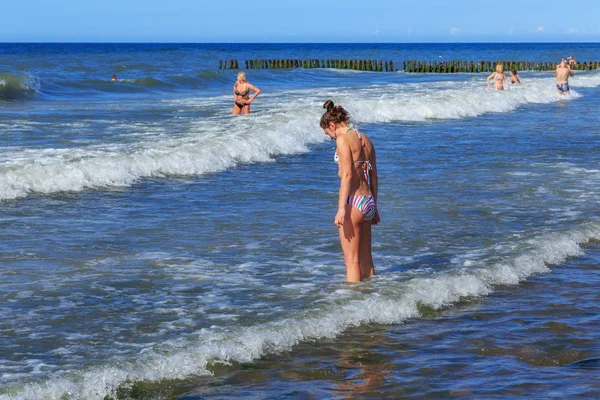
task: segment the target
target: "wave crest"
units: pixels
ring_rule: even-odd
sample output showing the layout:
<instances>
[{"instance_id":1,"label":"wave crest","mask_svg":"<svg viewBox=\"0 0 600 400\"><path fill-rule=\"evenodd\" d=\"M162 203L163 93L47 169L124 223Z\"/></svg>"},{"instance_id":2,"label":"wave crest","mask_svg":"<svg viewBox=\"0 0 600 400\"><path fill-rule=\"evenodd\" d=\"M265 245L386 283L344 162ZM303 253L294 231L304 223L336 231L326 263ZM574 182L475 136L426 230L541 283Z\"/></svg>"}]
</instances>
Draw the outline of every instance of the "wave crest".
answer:
<instances>
[{"instance_id":1,"label":"wave crest","mask_svg":"<svg viewBox=\"0 0 600 400\"><path fill-rule=\"evenodd\" d=\"M0 100L27 100L36 97L39 93L41 85L39 79L33 75L25 73L0 73Z\"/></svg>"}]
</instances>

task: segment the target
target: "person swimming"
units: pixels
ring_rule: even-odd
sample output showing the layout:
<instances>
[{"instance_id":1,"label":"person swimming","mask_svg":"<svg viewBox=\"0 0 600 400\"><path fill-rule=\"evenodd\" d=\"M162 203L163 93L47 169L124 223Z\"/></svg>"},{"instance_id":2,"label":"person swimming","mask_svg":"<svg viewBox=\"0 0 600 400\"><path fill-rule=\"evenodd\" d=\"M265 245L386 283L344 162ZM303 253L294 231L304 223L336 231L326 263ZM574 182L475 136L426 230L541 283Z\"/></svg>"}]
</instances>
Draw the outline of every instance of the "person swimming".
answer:
<instances>
[{"instance_id":1,"label":"person swimming","mask_svg":"<svg viewBox=\"0 0 600 400\"><path fill-rule=\"evenodd\" d=\"M114 73L111 77L111 81L117 81L117 77Z\"/></svg>"},{"instance_id":2,"label":"person swimming","mask_svg":"<svg viewBox=\"0 0 600 400\"><path fill-rule=\"evenodd\" d=\"M348 112L340 106L336 106L329 99L323 106L327 110L321 118L320 125L326 135L336 142L336 150L334 159L338 166L338 175L340 179L340 186L338 200L338 210L334 219L334 225L338 226L340 241L346 266L347 278L348 282L356 282L369 278L375 274L371 248L371 227L381 222L377 205L378 181L375 148L367 135L358 131L350 122Z\"/></svg>"}]
</instances>

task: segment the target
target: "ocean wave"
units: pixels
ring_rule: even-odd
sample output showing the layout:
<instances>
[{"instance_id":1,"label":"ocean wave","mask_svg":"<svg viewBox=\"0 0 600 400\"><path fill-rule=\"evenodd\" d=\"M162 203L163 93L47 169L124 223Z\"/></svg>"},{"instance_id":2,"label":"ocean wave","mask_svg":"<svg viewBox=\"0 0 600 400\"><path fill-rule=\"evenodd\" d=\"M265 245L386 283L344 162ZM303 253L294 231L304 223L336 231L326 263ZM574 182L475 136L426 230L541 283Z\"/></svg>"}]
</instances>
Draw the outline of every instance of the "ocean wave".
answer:
<instances>
[{"instance_id":1,"label":"ocean wave","mask_svg":"<svg viewBox=\"0 0 600 400\"><path fill-rule=\"evenodd\" d=\"M168 87L172 87L173 85L155 78L149 77L143 77L145 78L133 79L123 79L118 81L120 82L140 86L151 87L149 88Z\"/></svg>"},{"instance_id":2,"label":"ocean wave","mask_svg":"<svg viewBox=\"0 0 600 400\"><path fill-rule=\"evenodd\" d=\"M34 193L51 193L128 186L143 178L183 175L198 175L222 171L241 163L270 161L273 156L309 151L308 145L325 141L325 136L318 126L322 102L328 97L348 108L354 121L361 123L383 123L395 121L420 121L470 118L493 112L507 113L527 104L543 104L560 101L570 101L579 98L578 87L596 87L600 85L600 73L580 75L573 80L571 97L557 96L552 78L533 78L502 92L484 90L485 80L473 80L458 82L435 82L399 85L382 85L363 88L324 88L316 95L313 90L294 90L283 93L266 93L261 99L271 104L266 111L242 118L219 117L194 119L188 127L164 125L161 130L183 129L180 139L166 139L161 138L131 146L117 145L101 148L82 148L65 151L49 150L4 156L4 165L0 164L0 201L24 197ZM187 107L196 111L228 108L229 95L205 98L165 100L161 103L167 107ZM122 85L103 81L102 85L118 87L132 85Z\"/></svg>"},{"instance_id":3,"label":"ocean wave","mask_svg":"<svg viewBox=\"0 0 600 400\"><path fill-rule=\"evenodd\" d=\"M174 84L150 77L137 78L133 79L119 79L116 81L111 81L110 76L105 80L96 79L80 80L74 80L66 82L53 82L58 88L76 89L87 94L90 91L121 93L141 93L147 90L167 90L174 87Z\"/></svg>"},{"instance_id":4,"label":"ocean wave","mask_svg":"<svg viewBox=\"0 0 600 400\"><path fill-rule=\"evenodd\" d=\"M577 90L580 87L600 87L600 74L593 73L571 77L571 96L561 96L556 93L554 78L542 78L524 79L522 85L512 85L504 91L488 91L485 87L485 79L459 82L447 82L443 85L430 83L422 84L389 85L385 90L376 92L371 89L353 90L353 94L338 94L339 103L345 105L357 121L367 123L377 123L399 121L407 121L414 122L432 120L460 119L477 117L489 113L508 113L528 104L546 104L561 101L569 101L581 97Z\"/></svg>"},{"instance_id":5,"label":"ocean wave","mask_svg":"<svg viewBox=\"0 0 600 400\"><path fill-rule=\"evenodd\" d=\"M267 115L243 119L227 117L216 124L204 123L205 131L174 139L157 139L141 144L127 146L119 145L64 150L60 149L6 153L4 164L0 166L0 200L15 199L34 193L54 193L64 191L79 191L91 189L128 186L143 178L154 177L197 175L222 171L241 163L266 162L271 161L273 156L308 151L308 144L324 140L324 136L309 119L305 118L291 122Z\"/></svg>"},{"instance_id":6,"label":"ocean wave","mask_svg":"<svg viewBox=\"0 0 600 400\"><path fill-rule=\"evenodd\" d=\"M0 73L0 100L26 100L35 98L39 93L41 85L39 80L35 75L24 73Z\"/></svg>"},{"instance_id":7,"label":"ocean wave","mask_svg":"<svg viewBox=\"0 0 600 400\"><path fill-rule=\"evenodd\" d=\"M437 310L451 306L463 299L490 295L497 285L515 285L536 274L550 272L549 266L563 264L568 258L584 255L582 245L592 240L600 240L600 223L589 223L565 232L545 234L531 238L520 245L517 250L499 261L487 263L483 259L478 266L453 268L447 271L412 277L411 279L378 278L370 284L379 288L340 301L333 292L330 301L309 310L294 312L280 320L227 330L215 328L203 329L190 336L157 345L140 352L135 360L122 360L93 367L83 371L69 371L39 383L27 383L1 388L0 400L43 399L58 399L67 396L71 399L102 399L107 395L114 395L117 389L133 382L153 382L172 379L185 379L195 376L211 374L210 365L217 363L228 365L233 362L248 363L266 355L289 351L300 342L325 338L333 338L354 327L372 324L400 324L412 318L420 318L423 307Z\"/></svg>"},{"instance_id":8,"label":"ocean wave","mask_svg":"<svg viewBox=\"0 0 600 400\"><path fill-rule=\"evenodd\" d=\"M215 72L202 73L187 75L157 76L132 77L125 75L117 75L117 81L111 81L110 75L106 75L106 79L91 79L60 81L52 82L52 88L61 91L68 90L72 93L82 93L89 97L89 92L130 93L159 92L169 92L175 89L195 89L209 87L216 84L220 85L227 82L231 82L231 78ZM72 92L73 88L77 91Z\"/></svg>"}]
</instances>

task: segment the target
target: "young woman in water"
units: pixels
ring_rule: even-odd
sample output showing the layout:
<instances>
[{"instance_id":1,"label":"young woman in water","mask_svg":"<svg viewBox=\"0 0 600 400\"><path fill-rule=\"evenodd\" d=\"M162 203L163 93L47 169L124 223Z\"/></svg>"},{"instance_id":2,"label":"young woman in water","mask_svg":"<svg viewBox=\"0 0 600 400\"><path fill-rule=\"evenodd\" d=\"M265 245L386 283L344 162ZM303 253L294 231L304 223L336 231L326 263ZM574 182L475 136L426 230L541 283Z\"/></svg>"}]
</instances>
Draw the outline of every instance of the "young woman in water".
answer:
<instances>
[{"instance_id":1,"label":"young woman in water","mask_svg":"<svg viewBox=\"0 0 600 400\"><path fill-rule=\"evenodd\" d=\"M358 131L350 124L348 112L340 106L336 106L329 100L322 106L327 109L319 122L326 135L336 142L335 161L338 165L338 175L340 179L340 185L338 203L338 210L334 219L334 224L338 227L340 240L347 272L347 281L352 282L357 282L375 275L371 246L372 239L371 232L372 225L378 224L380 219L376 204L378 192L378 181L375 149L370 139L364 134Z\"/></svg>"},{"instance_id":2,"label":"young woman in water","mask_svg":"<svg viewBox=\"0 0 600 400\"><path fill-rule=\"evenodd\" d=\"M232 113L232 115L246 114L250 114L250 103L262 92L258 88L247 82L245 73L241 71L238 74L236 83L235 83L233 88L234 94L234 103ZM250 91L254 92L251 98L250 96Z\"/></svg>"},{"instance_id":3,"label":"young woman in water","mask_svg":"<svg viewBox=\"0 0 600 400\"><path fill-rule=\"evenodd\" d=\"M512 69L511 71L510 69L511 84L516 85L514 84L519 84L521 83L519 75L517 70L516 69Z\"/></svg>"},{"instance_id":4,"label":"young woman in water","mask_svg":"<svg viewBox=\"0 0 600 400\"><path fill-rule=\"evenodd\" d=\"M492 73L487 79L487 85L488 91L490 88L490 80L493 79L494 81L494 89L497 90L504 90L503 82L506 82L507 86L509 85L508 81L504 72L504 69L502 64L498 64L496 67L496 72Z\"/></svg>"}]
</instances>

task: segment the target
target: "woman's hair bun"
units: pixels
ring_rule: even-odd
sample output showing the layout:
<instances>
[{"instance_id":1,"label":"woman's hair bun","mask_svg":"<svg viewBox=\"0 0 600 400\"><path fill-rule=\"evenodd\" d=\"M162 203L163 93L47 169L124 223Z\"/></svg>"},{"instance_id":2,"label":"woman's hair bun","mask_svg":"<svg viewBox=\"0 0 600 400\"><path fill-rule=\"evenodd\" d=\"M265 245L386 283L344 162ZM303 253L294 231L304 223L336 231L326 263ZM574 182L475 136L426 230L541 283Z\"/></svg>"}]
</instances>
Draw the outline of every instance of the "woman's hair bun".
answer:
<instances>
[{"instance_id":1,"label":"woman's hair bun","mask_svg":"<svg viewBox=\"0 0 600 400\"><path fill-rule=\"evenodd\" d=\"M325 108L328 112L332 110L334 108L334 104L333 101L329 100L328 100L323 104L323 108Z\"/></svg>"}]
</instances>

